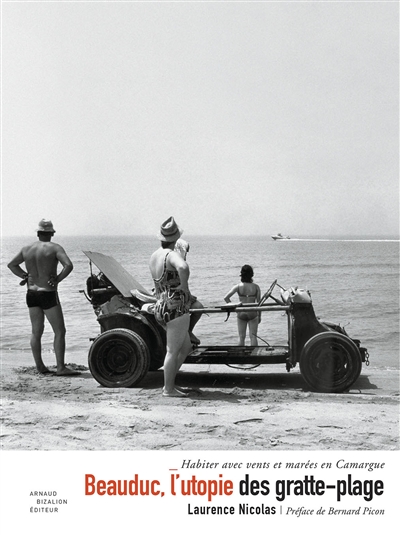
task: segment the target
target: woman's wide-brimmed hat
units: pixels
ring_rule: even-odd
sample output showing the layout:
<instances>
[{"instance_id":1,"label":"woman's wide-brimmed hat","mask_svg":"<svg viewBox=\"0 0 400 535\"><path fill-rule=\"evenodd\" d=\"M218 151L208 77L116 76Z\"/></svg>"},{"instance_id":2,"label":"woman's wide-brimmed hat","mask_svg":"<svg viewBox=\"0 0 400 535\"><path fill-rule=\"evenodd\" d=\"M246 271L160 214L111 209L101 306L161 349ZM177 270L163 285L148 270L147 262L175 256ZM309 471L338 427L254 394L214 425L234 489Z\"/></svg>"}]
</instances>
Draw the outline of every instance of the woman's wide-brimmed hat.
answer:
<instances>
[{"instance_id":1,"label":"woman's wide-brimmed hat","mask_svg":"<svg viewBox=\"0 0 400 535\"><path fill-rule=\"evenodd\" d=\"M160 230L157 236L161 241L168 242L173 242L180 238L183 232L183 231L176 223L172 216L165 221L161 224Z\"/></svg>"}]
</instances>

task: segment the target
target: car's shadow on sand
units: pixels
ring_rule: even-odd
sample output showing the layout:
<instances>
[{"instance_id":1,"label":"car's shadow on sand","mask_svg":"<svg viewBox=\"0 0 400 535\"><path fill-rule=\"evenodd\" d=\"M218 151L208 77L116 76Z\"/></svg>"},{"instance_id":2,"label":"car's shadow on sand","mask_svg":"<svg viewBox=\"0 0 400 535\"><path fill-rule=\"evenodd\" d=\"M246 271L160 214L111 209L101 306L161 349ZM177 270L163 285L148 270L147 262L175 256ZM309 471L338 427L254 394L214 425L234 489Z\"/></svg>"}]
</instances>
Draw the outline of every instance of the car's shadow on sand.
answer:
<instances>
[{"instance_id":1,"label":"car's shadow on sand","mask_svg":"<svg viewBox=\"0 0 400 535\"><path fill-rule=\"evenodd\" d=\"M302 376L299 372L289 373L285 372L279 373L256 373L235 370L234 374L230 372L194 372L182 371L178 373L177 382L179 386L196 389L206 388L213 389L232 389L236 388L257 391L267 390L290 391L314 392L307 384ZM367 375L361 375L346 393L354 394L365 393L370 390L375 390L379 387L372 383ZM163 374L161 369L155 372L149 372L140 384L140 388L147 389L162 388L163 384Z\"/></svg>"}]
</instances>

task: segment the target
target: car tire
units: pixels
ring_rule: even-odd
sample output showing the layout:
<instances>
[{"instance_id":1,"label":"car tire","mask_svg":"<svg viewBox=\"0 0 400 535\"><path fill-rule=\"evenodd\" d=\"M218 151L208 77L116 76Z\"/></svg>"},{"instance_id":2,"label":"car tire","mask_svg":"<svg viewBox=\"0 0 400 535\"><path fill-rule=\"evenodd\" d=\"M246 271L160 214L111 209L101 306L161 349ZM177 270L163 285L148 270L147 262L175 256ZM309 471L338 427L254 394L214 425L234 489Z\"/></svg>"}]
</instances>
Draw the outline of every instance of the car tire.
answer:
<instances>
[{"instance_id":1,"label":"car tire","mask_svg":"<svg viewBox=\"0 0 400 535\"><path fill-rule=\"evenodd\" d=\"M342 334L331 331L317 334L307 341L303 348L300 358L300 370L302 375L309 386L314 390L322 392L342 392L349 389L359 376L361 372L362 364L362 360L359 350L354 342L349 338Z\"/></svg>"},{"instance_id":2,"label":"car tire","mask_svg":"<svg viewBox=\"0 0 400 535\"><path fill-rule=\"evenodd\" d=\"M139 383L148 372L150 364L150 357L148 347L140 336L136 333L128 329L116 328L104 332L97 337L90 348L88 358L90 371L97 382L106 387L131 387Z\"/></svg>"}]
</instances>

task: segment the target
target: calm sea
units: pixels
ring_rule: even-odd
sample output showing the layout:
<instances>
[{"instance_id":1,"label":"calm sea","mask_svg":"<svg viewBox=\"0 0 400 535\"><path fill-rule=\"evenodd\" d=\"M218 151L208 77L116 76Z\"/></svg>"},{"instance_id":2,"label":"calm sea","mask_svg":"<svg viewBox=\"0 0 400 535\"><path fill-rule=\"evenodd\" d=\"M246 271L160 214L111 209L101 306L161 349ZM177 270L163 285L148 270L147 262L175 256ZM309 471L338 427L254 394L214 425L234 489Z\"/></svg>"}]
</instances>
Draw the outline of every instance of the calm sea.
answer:
<instances>
[{"instance_id":1,"label":"calm sea","mask_svg":"<svg viewBox=\"0 0 400 535\"><path fill-rule=\"evenodd\" d=\"M255 273L254 280L264 293L275 278L285 288L297 286L310 291L317 316L321 319L341 324L351 337L360 339L363 346L369 349L371 367L399 369L399 240L387 238L306 238L275 242L268 236L219 237L185 236L191 247L188 260L191 269L190 289L206 307L223 304L223 297L233 285L239 282L240 267L244 264L252 265ZM113 256L147 289L153 288L148 267L149 256L160 245L155 237L135 236L95 237L91 236L71 237L57 236L56 241L64 247L74 263L74 272L60 284L59 292L67 327L67 363L69 350L73 351L73 363L86 364L91 339L99 333L97 321L90 304L80 290L84 289L86 280L90 273L88 260L82 251L89 250ZM5 267L9 260L26 244L36 238L3 238L1 266L2 304L2 351L14 356L29 350L30 323L25 302L25 287L18 286L19 280ZM236 320L233 314L227 322L225 315L213 314L202 318L195 331L203 344L237 344ZM264 313L258 335L269 344L287 344L287 326L285 317L279 313ZM52 332L47 324L42 342L45 360L50 365L54 363L46 357L46 352L52 353Z\"/></svg>"}]
</instances>

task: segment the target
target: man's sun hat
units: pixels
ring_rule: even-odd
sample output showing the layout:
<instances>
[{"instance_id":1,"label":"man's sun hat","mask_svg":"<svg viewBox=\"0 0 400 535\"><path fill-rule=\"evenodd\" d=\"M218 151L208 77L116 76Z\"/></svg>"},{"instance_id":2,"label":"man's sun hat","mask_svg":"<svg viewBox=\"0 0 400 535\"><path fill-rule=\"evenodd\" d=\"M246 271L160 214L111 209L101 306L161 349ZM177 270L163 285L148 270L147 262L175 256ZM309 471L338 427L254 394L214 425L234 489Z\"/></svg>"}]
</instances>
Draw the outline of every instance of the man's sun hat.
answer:
<instances>
[{"instance_id":1,"label":"man's sun hat","mask_svg":"<svg viewBox=\"0 0 400 535\"><path fill-rule=\"evenodd\" d=\"M52 220L42 219L43 220L39 221L37 231L43 232L54 233L56 232L51 221Z\"/></svg>"},{"instance_id":2,"label":"man's sun hat","mask_svg":"<svg viewBox=\"0 0 400 535\"><path fill-rule=\"evenodd\" d=\"M165 221L161 224L160 230L157 236L161 241L166 242L173 242L177 240L182 235L183 231L176 223L172 216Z\"/></svg>"}]
</instances>

